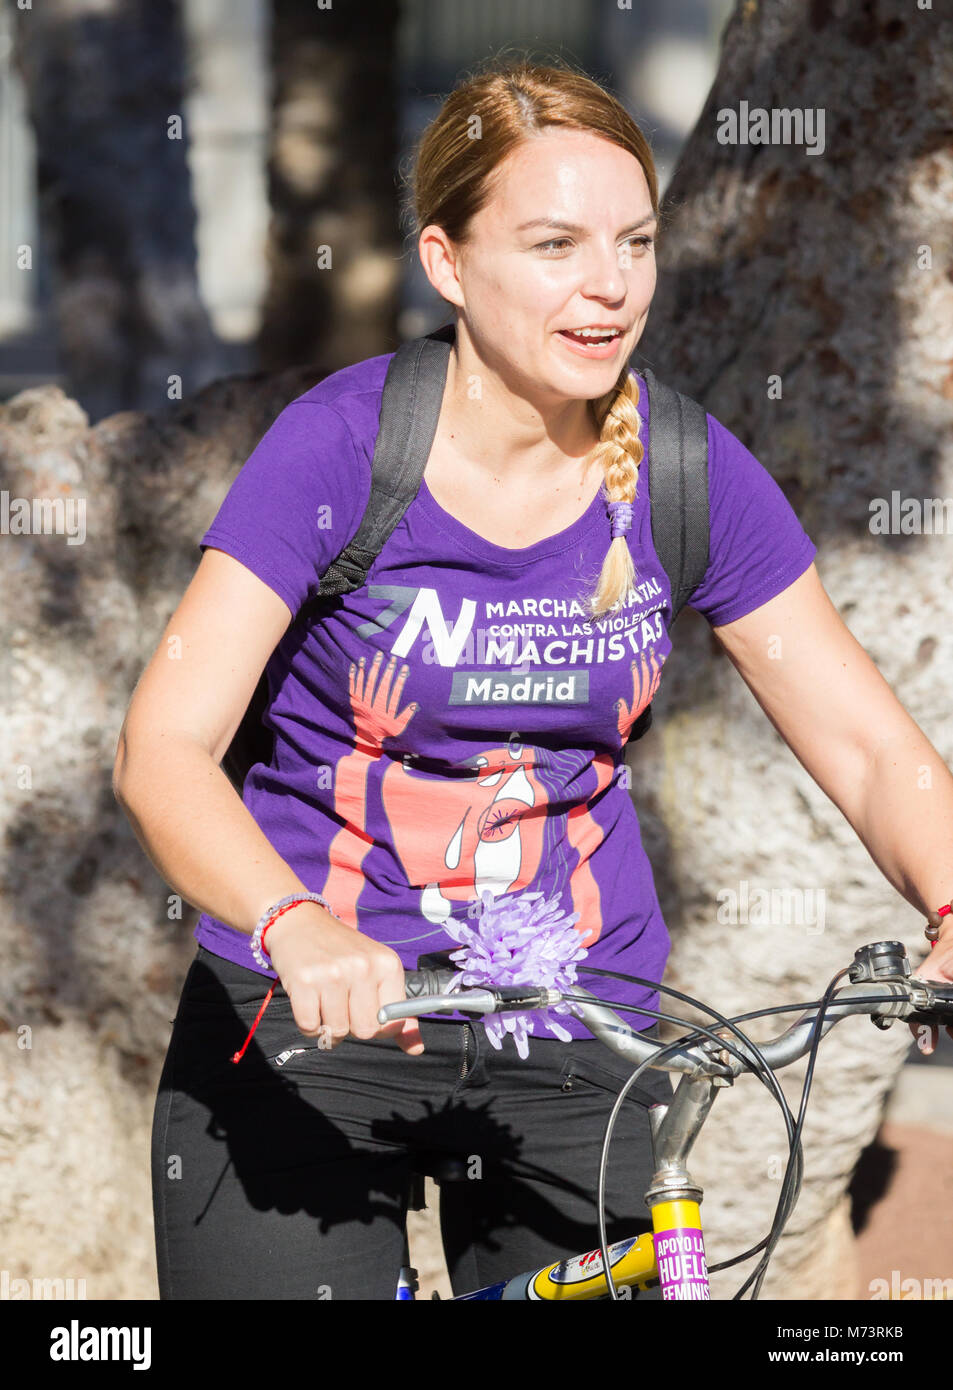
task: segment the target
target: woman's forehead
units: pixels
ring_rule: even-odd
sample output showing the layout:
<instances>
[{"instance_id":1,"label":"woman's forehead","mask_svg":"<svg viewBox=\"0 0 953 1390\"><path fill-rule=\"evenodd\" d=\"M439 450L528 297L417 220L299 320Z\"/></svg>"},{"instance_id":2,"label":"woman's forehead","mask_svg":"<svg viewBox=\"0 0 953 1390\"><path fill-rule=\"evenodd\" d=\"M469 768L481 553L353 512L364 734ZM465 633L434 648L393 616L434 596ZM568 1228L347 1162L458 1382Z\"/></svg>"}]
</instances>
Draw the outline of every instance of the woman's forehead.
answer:
<instances>
[{"instance_id":1,"label":"woman's forehead","mask_svg":"<svg viewBox=\"0 0 953 1390\"><path fill-rule=\"evenodd\" d=\"M597 212L603 203L616 207L625 203L624 215L630 222L653 214L647 181L641 164L627 149L587 132L558 130L550 136L549 132L526 138L498 165L490 179L490 202L509 215L533 218L567 213L566 203L577 207L582 197L591 208L593 198L598 199Z\"/></svg>"}]
</instances>

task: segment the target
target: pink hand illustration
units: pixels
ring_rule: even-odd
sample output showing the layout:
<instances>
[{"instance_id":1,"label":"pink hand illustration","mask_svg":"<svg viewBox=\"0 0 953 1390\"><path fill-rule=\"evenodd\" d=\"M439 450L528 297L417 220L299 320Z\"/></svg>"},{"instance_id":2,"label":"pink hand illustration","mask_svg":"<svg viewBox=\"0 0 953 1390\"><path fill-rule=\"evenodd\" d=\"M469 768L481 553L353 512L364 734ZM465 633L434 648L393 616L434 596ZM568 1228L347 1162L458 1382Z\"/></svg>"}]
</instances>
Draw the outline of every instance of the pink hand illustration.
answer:
<instances>
[{"instance_id":1,"label":"pink hand illustration","mask_svg":"<svg viewBox=\"0 0 953 1390\"><path fill-rule=\"evenodd\" d=\"M650 653L652 668L651 677L648 671L644 652L640 653L638 662L632 661L631 666L633 685L632 704L630 708L624 700L616 701L619 735L625 740L632 725L654 697L659 685L661 674L661 668L653 648Z\"/></svg>"},{"instance_id":2,"label":"pink hand illustration","mask_svg":"<svg viewBox=\"0 0 953 1390\"><path fill-rule=\"evenodd\" d=\"M375 654L369 671L365 671L365 658L361 657L356 665L352 662L349 668L349 692L355 726L357 741L380 749L384 739L401 733L418 708L417 703L412 703L398 713L400 694L409 672L409 665L405 663L391 686L396 660L392 655L378 681L378 675L383 654L379 649Z\"/></svg>"}]
</instances>

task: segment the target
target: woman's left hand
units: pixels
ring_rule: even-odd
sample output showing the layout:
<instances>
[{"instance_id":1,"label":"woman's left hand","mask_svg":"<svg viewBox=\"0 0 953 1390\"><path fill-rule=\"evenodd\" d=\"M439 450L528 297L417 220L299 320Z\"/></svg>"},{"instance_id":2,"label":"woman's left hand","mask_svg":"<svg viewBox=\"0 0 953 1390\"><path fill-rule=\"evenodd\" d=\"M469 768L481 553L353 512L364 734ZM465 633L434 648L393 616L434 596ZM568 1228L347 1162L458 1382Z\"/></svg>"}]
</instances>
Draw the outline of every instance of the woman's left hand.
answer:
<instances>
[{"instance_id":1,"label":"woman's left hand","mask_svg":"<svg viewBox=\"0 0 953 1390\"><path fill-rule=\"evenodd\" d=\"M925 960L913 973L914 977L926 981L933 981L945 983L953 983L953 929L944 923L945 929ZM933 1054L938 1040L938 1027L910 1022L909 1027L922 1052L926 1055ZM949 1037L953 1040L953 1027L947 1026L946 1031Z\"/></svg>"}]
</instances>

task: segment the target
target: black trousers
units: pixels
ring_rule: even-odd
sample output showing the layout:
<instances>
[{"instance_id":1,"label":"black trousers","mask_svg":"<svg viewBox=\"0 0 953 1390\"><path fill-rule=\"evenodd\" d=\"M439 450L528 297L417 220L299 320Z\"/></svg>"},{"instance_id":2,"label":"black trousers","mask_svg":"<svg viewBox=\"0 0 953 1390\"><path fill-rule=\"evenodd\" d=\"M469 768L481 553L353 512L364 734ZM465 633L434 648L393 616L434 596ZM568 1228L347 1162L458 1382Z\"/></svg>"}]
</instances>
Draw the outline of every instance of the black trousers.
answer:
<instances>
[{"instance_id":1,"label":"black trousers","mask_svg":"<svg viewBox=\"0 0 953 1390\"><path fill-rule=\"evenodd\" d=\"M479 1021L421 1020L425 1054L409 1058L393 1041L345 1039L330 1051L299 1032L280 983L240 1063L229 1060L246 1036L271 981L199 947L185 981L155 1104L152 1138L153 1204L161 1299L394 1299L399 1268L406 1260L406 1216L412 1173L437 1155L459 1159L464 1178L441 1184L440 1227L455 1296L598 1246L596 1195L604 1123L630 1067L594 1039L568 1043L531 1035L529 1058L520 1060L509 1036L500 1052L491 1046ZM649 1070L632 1089L616 1124L607 1177L607 1230L611 1242L652 1229L643 1195L653 1174L647 1107L673 1095L668 1074ZM633 1298L659 1298L656 1288Z\"/></svg>"}]
</instances>

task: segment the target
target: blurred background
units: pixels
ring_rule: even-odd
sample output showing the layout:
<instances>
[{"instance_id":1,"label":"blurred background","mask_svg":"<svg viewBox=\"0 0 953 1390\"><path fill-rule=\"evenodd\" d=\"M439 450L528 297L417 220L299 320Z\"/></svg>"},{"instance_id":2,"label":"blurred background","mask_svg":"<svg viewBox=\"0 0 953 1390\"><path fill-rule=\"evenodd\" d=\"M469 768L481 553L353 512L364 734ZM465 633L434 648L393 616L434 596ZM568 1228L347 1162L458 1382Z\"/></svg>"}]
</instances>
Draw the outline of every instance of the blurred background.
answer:
<instances>
[{"instance_id":1,"label":"blurred background","mask_svg":"<svg viewBox=\"0 0 953 1390\"><path fill-rule=\"evenodd\" d=\"M121 409L161 410L167 402L166 359L172 359L189 393L227 372L278 368L327 355L337 366L382 350L381 340L424 334L446 317L400 221L395 188L414 142L467 62L510 45L576 62L618 91L650 137L663 190L712 83L729 0L639 0L635 15L598 0L482 0L477 5L428 0L334 6L315 31L312 5L261 0L187 0L143 6L75 0L43 6L46 17L0 10L0 239L0 399L36 382L57 382L96 420ZM314 243L333 244L336 275L315 274ZM171 111L182 123L166 140ZM29 266L15 253L26 246L33 252Z\"/></svg>"},{"instance_id":2,"label":"blurred background","mask_svg":"<svg viewBox=\"0 0 953 1390\"><path fill-rule=\"evenodd\" d=\"M819 547L818 568L838 608L948 763L953 756L948 699L953 666L948 537L871 537L866 518L874 493L952 493L953 43L940 7L883 0L850 7L823 0L480 0L336 0L330 10L286 0L55 0L25 11L9 0L0 11L0 483L15 495L82 494L90 503L89 539L67 552L59 536L0 537L4 857L0 936L6 968L0 986L0 1210L9 1275L87 1277L90 1297L154 1298L148 1126L171 1016L192 952L190 906L178 920L108 788L118 731L132 688L199 560L198 542L241 463L284 405L324 375L433 328L447 313L423 276L402 208L412 143L468 68L503 49L575 63L618 95L649 137L673 223L659 249L660 283L644 347L660 376L706 403L771 470ZM922 921L884 880L855 836L778 739L693 612L678 627L682 653L658 694L659 728L633 754L635 797L674 946L668 981L730 1011L814 996L860 941L900 937L922 959ZM902 1036L850 1019L823 1043L806 1138L808 1182L763 1297L869 1298L877 1280L953 1278L953 1042L926 1058ZM733 1253L765 1235L776 1198L779 1134L767 1100L729 1095L697 1155L714 1255ZM788 920L742 932L716 924L717 893L739 877L825 889L830 904L826 931ZM828 148L816 159L791 146L729 147L714 141L714 112L739 103L825 108ZM432 1210L413 1219L425 1290L444 1289ZM766 373L783 374L785 399L766 401Z\"/></svg>"}]
</instances>

